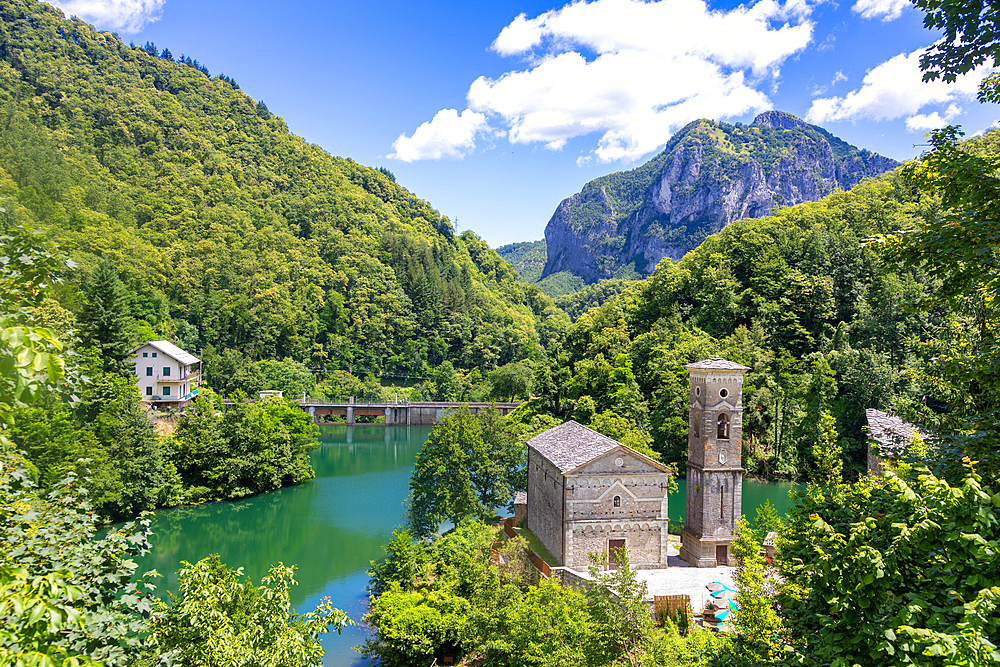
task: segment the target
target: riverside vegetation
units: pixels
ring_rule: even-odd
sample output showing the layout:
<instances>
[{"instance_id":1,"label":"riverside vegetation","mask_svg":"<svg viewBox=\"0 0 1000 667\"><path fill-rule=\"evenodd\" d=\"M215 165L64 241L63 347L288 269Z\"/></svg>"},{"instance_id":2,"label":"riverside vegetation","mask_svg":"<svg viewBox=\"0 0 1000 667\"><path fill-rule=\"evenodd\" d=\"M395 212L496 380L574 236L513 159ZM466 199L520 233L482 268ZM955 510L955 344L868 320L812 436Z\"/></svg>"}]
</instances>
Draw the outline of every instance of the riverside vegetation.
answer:
<instances>
[{"instance_id":1,"label":"riverside vegetation","mask_svg":"<svg viewBox=\"0 0 1000 667\"><path fill-rule=\"evenodd\" d=\"M745 465L758 474L812 475L812 483L783 525L778 604L769 600L778 579L752 557L760 533L742 533L745 613L717 655L739 664L996 664L998 657L998 412L1000 401L997 293L998 134L962 141L953 128L932 135L933 151L900 170L768 217L735 222L677 262L663 261L647 280L615 283L580 300L575 323L537 287L517 283L515 271L469 231L455 236L446 218L394 182L391 174L332 157L290 134L284 123L222 76L150 44L136 48L32 0L0 0L0 370L0 437L3 449L0 556L0 663L38 665L212 660L214 649L235 655L292 650L295 664L318 664L317 634L348 622L328 605L299 618L287 606L291 572L280 565L257 587L212 560L185 566L183 596L159 606L149 595L150 578L131 581L130 557L149 545L142 511L179 502L239 497L306 480L313 426L282 401L239 405L218 415L209 391L168 439L152 432L127 377L126 351L142 338L165 337L202 352L210 385L233 397L262 388L384 391L379 376L422 381L401 389L412 397L534 397L502 426L514 437L568 416L584 423L619 425L670 463L684 459L687 420L685 364L717 353L750 366L745 392ZM543 653L591 664L674 660L664 641L697 663L713 639L652 630L633 615L638 634L617 627L603 603L487 568L486 528L460 522L518 485L510 476L482 484L495 470L472 466L460 509L431 509L427 523L458 518L460 528L434 545L405 537L428 566L400 579L398 593L373 588L378 633L366 651L390 661L394 628L411 633L407 618L435 618L425 654L448 649L503 664ZM928 76L952 77L997 54L992 15L920 0L929 22L952 35L927 56ZM926 446L909 448L891 475L861 480L865 407L889 408L935 434ZM138 516L138 524L92 540L101 519ZM983 101L1000 100L994 75L980 91ZM144 632L156 639L144 654L137 647ZM533 640L517 646L502 642L504 634ZM230 624L204 625L212 614L231 618ZM524 633L545 626L560 627L558 634ZM488 619L473 616L480 606L497 612ZM485 457L486 448L453 453ZM474 591L480 578L498 586Z\"/></svg>"}]
</instances>

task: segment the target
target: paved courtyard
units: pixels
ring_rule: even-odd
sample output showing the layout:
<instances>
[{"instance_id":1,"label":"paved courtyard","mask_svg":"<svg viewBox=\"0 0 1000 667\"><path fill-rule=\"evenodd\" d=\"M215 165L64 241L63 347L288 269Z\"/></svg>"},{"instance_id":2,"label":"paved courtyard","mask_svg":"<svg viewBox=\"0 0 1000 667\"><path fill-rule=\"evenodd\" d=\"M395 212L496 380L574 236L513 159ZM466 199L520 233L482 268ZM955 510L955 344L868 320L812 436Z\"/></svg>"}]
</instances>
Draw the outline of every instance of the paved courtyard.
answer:
<instances>
[{"instance_id":1,"label":"paved courtyard","mask_svg":"<svg viewBox=\"0 0 1000 667\"><path fill-rule=\"evenodd\" d=\"M678 558L678 545L672 538L668 554L669 567L665 569L637 570L637 577L647 583L649 597L660 595L689 595L692 606L696 613L702 609L710 596L705 585L717 581L735 589L733 575L735 568L731 567L699 568L693 567Z\"/></svg>"}]
</instances>

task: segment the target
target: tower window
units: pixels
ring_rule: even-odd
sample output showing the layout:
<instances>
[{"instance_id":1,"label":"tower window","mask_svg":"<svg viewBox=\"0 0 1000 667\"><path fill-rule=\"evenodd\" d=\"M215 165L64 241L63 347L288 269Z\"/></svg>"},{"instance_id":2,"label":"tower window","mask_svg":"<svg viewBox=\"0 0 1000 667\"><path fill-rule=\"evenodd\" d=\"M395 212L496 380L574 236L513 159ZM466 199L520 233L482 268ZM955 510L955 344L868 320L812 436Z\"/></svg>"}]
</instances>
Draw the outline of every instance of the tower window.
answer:
<instances>
[{"instance_id":1,"label":"tower window","mask_svg":"<svg viewBox=\"0 0 1000 667\"><path fill-rule=\"evenodd\" d=\"M621 506L621 497L616 495L613 499L613 507L617 508Z\"/></svg>"},{"instance_id":2,"label":"tower window","mask_svg":"<svg viewBox=\"0 0 1000 667\"><path fill-rule=\"evenodd\" d=\"M726 398L728 395L728 390L725 388L721 388L719 394L721 398Z\"/></svg>"},{"instance_id":3,"label":"tower window","mask_svg":"<svg viewBox=\"0 0 1000 667\"><path fill-rule=\"evenodd\" d=\"M700 412L695 412L694 415L693 425L694 435L696 438L700 438L700 428L701 416Z\"/></svg>"},{"instance_id":4,"label":"tower window","mask_svg":"<svg viewBox=\"0 0 1000 667\"><path fill-rule=\"evenodd\" d=\"M730 436L730 416L726 413L722 413L718 415L717 430L717 439L729 440Z\"/></svg>"}]
</instances>

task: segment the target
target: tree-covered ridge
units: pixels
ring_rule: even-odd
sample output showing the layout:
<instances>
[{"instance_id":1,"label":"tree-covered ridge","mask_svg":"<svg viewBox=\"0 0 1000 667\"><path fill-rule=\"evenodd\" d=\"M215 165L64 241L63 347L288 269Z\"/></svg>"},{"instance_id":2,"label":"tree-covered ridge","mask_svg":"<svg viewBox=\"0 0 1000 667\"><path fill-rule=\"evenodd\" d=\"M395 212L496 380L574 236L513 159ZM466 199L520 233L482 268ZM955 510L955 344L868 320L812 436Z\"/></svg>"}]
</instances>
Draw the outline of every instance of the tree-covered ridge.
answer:
<instances>
[{"instance_id":1,"label":"tree-covered ridge","mask_svg":"<svg viewBox=\"0 0 1000 667\"><path fill-rule=\"evenodd\" d=\"M101 256L112 258L128 288L130 308L140 336L168 337L187 348L239 348L252 358L293 358L326 367L419 375L425 366L450 358L460 365L492 367L534 354L540 339L535 323L560 315L537 288L517 285L516 274L470 231L456 237L448 219L394 181L393 174L334 157L290 133L286 124L226 79L207 77L205 69L174 60L167 50L131 47L45 4L26 0L1 0L0 13L0 195L12 220L46 226L57 242L76 244L72 254L86 270ZM58 298L73 311L77 297L67 289Z\"/></svg>"},{"instance_id":2,"label":"tree-covered ridge","mask_svg":"<svg viewBox=\"0 0 1000 667\"><path fill-rule=\"evenodd\" d=\"M908 312L903 306L933 294L937 283L917 267L897 272L880 264L878 253L864 242L935 214L938 199L918 190L894 172L815 202L782 209L775 216L738 220L678 261L663 260L649 279L606 286L626 289L609 301L580 315L560 346L550 348L546 365L537 370L530 411L585 421L609 409L649 427L656 448L671 462L685 459L688 427L688 377L683 365L718 354L748 366L744 397L744 465L750 472L795 474L809 468L822 414L827 410L836 415L849 473L863 470L866 436L863 430L865 408L898 409L916 406L923 395L931 393L922 374L932 359L915 341L939 336L942 312Z\"/></svg>"},{"instance_id":3,"label":"tree-covered ridge","mask_svg":"<svg viewBox=\"0 0 1000 667\"><path fill-rule=\"evenodd\" d=\"M540 279L546 260L546 241L542 239L537 241L527 242L518 242L498 247L495 251L516 270L521 281L528 282L536 282Z\"/></svg>"}]
</instances>

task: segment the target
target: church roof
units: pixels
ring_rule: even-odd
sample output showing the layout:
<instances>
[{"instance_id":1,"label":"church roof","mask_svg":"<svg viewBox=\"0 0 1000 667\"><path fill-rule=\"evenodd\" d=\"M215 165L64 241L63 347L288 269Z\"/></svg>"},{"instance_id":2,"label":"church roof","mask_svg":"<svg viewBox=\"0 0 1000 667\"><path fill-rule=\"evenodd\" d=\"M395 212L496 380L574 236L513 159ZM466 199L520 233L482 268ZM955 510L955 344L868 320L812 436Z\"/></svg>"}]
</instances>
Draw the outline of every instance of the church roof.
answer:
<instances>
[{"instance_id":1,"label":"church roof","mask_svg":"<svg viewBox=\"0 0 1000 667\"><path fill-rule=\"evenodd\" d=\"M564 474L616 448L625 446L613 439L571 420L545 431L528 441L528 446L536 450Z\"/></svg>"},{"instance_id":2,"label":"church roof","mask_svg":"<svg viewBox=\"0 0 1000 667\"><path fill-rule=\"evenodd\" d=\"M720 357L715 357L686 365L685 368L689 369L703 370L734 370L749 371L751 368L727 360Z\"/></svg>"},{"instance_id":3,"label":"church roof","mask_svg":"<svg viewBox=\"0 0 1000 667\"><path fill-rule=\"evenodd\" d=\"M901 453L911 441L915 437L922 440L927 436L916 427L900 418L875 409L865 409L870 439L878 444L880 455L889 457Z\"/></svg>"}]
</instances>

